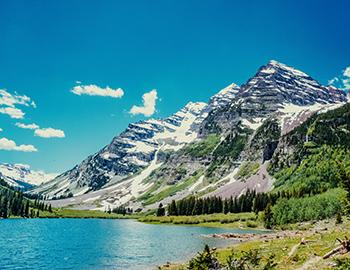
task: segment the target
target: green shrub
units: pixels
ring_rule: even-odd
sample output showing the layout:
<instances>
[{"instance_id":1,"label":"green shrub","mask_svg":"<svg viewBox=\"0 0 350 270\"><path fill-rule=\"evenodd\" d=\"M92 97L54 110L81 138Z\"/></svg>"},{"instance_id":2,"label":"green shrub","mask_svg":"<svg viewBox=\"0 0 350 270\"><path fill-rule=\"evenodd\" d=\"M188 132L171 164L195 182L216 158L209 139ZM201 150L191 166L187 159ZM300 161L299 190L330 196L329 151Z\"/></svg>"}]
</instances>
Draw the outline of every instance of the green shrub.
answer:
<instances>
[{"instance_id":1,"label":"green shrub","mask_svg":"<svg viewBox=\"0 0 350 270\"><path fill-rule=\"evenodd\" d=\"M257 162L244 162L240 167L238 172L237 173L237 177L240 179L245 179L253 175L259 170L260 164Z\"/></svg>"},{"instance_id":2,"label":"green shrub","mask_svg":"<svg viewBox=\"0 0 350 270\"><path fill-rule=\"evenodd\" d=\"M319 220L329 218L334 216L338 213L342 211L342 207L341 198L344 194L344 191L340 189L333 189L321 194L309 197L287 199L283 198L278 200L274 206L272 211L273 215L273 223L279 225L314 220Z\"/></svg>"},{"instance_id":3,"label":"green shrub","mask_svg":"<svg viewBox=\"0 0 350 270\"><path fill-rule=\"evenodd\" d=\"M350 172L350 150L342 148L328 146L324 145L303 159L300 165L293 165L289 167L286 167L274 175L276 181L274 185L279 190L284 190L295 191L300 195L321 193L332 188L339 187L344 177L344 172Z\"/></svg>"},{"instance_id":4,"label":"green shrub","mask_svg":"<svg viewBox=\"0 0 350 270\"><path fill-rule=\"evenodd\" d=\"M258 227L258 224L255 222L251 221L247 221L246 224L246 226L250 228L254 228Z\"/></svg>"},{"instance_id":5,"label":"green shrub","mask_svg":"<svg viewBox=\"0 0 350 270\"><path fill-rule=\"evenodd\" d=\"M183 150L184 153L190 155L190 156L199 158L204 157L212 153L212 152L220 141L220 137L212 134L210 135L209 135L204 139L198 142L195 142L190 144L186 147Z\"/></svg>"},{"instance_id":6,"label":"green shrub","mask_svg":"<svg viewBox=\"0 0 350 270\"><path fill-rule=\"evenodd\" d=\"M335 265L334 269L339 270L346 270L350 269L350 258L337 258L336 260L335 258L336 266Z\"/></svg>"}]
</instances>

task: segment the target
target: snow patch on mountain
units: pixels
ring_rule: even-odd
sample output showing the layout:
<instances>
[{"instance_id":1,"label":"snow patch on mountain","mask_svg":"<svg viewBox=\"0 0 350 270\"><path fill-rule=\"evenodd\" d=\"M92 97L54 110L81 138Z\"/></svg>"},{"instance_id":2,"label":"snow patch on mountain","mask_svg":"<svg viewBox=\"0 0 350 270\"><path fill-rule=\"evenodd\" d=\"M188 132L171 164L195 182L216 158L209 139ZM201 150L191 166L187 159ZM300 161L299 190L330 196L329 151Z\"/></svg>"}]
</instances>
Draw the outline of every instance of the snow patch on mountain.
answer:
<instances>
[{"instance_id":1,"label":"snow patch on mountain","mask_svg":"<svg viewBox=\"0 0 350 270\"><path fill-rule=\"evenodd\" d=\"M190 102L182 109L168 118L162 119L152 119L131 124L128 127L123 133L113 139L111 143L105 147L99 152L89 157L80 164L71 170L61 175L51 182L40 188L34 191L43 193L52 197L57 197L66 196L71 193L75 195L99 189L112 184L118 183L127 177L145 169L155 158L156 153L161 147L162 151L169 150L177 151L186 144L196 139L198 135L198 128L200 124L207 115L207 104L202 102Z\"/></svg>"},{"instance_id":2,"label":"snow patch on mountain","mask_svg":"<svg viewBox=\"0 0 350 270\"><path fill-rule=\"evenodd\" d=\"M147 184L144 180L168 161L168 157L189 143L198 140L213 132L224 138L240 124L257 132L265 120L271 117L275 117L279 120L283 135L302 123L313 114L335 108L346 102L345 93L336 88L322 85L305 73L273 60L266 65L261 67L255 75L240 87L235 84L230 85L221 90L209 100L208 104L200 102L188 103L184 108L167 118L163 119L150 119L130 124L126 130L114 138L111 143L97 153L90 156L74 168L34 190L50 197L60 197L72 193L75 197L52 201L54 206L74 205L82 208L104 210L125 204L136 209L140 207L144 209L158 206L159 202L144 207L138 198L150 189L154 181ZM219 179L208 184L204 175L200 176L196 182L172 196L162 200L163 204L167 204L171 199L177 199L199 192L208 192L208 189L217 189L219 195L242 194L247 188L256 188L262 190L268 190L271 186L270 178L266 178L266 169L262 166L259 172L246 183L235 179L238 167L244 160L234 160L230 169L219 174ZM185 157L183 162L192 167L195 161ZM156 191L159 192L169 184L164 184ZM176 168L184 164L170 164ZM160 182L165 180L160 178L155 180Z\"/></svg>"},{"instance_id":3,"label":"snow patch on mountain","mask_svg":"<svg viewBox=\"0 0 350 270\"><path fill-rule=\"evenodd\" d=\"M242 124L253 130L257 130L262 124L264 122L265 118L257 117L258 118L248 119L242 119Z\"/></svg>"},{"instance_id":4,"label":"snow patch on mountain","mask_svg":"<svg viewBox=\"0 0 350 270\"><path fill-rule=\"evenodd\" d=\"M291 104L285 104L282 108L278 110L279 118L282 130L282 134L286 134L304 122L311 116L315 113L323 113L337 108L343 105L345 103L339 102L340 103L328 104L324 104L316 103L312 105L308 106L302 106Z\"/></svg>"},{"instance_id":5,"label":"snow patch on mountain","mask_svg":"<svg viewBox=\"0 0 350 270\"><path fill-rule=\"evenodd\" d=\"M255 76L249 79L247 83L241 86L241 89L237 96L238 100L236 103L241 104L242 109L254 110L268 113L282 108L285 103L301 106L308 106L316 104L331 104L347 101L344 92L338 89L322 85L305 73L296 69L273 60L266 65L261 67L258 71Z\"/></svg>"},{"instance_id":6,"label":"snow patch on mountain","mask_svg":"<svg viewBox=\"0 0 350 270\"><path fill-rule=\"evenodd\" d=\"M237 94L240 90L240 87L234 83L232 83L223 89L219 91L216 95L212 96L209 102L209 106L211 110L226 106L231 103L235 98Z\"/></svg>"}]
</instances>

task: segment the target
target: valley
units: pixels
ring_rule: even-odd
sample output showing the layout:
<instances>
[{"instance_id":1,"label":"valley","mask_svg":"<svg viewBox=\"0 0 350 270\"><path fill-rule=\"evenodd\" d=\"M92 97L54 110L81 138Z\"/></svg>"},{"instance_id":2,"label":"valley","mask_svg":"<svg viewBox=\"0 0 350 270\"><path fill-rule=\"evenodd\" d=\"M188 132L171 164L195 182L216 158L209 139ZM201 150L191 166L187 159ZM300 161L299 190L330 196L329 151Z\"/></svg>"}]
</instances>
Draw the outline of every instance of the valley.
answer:
<instances>
[{"instance_id":1,"label":"valley","mask_svg":"<svg viewBox=\"0 0 350 270\"><path fill-rule=\"evenodd\" d=\"M0 168L2 205L12 205L1 212L3 217L45 218L108 219L136 219L142 223L153 225L182 226L231 230L255 230L259 237L240 231L241 236L234 235L232 241L244 241L234 246L238 254L230 254L229 249L207 250L199 256L215 256L216 269L227 269L222 266L227 260L240 260L257 245L262 250L261 261L278 265L279 269L308 269L315 266L325 270L334 261L330 259L324 262L319 258L325 251L331 248L336 237L346 237L349 227L348 215L350 202L350 106L345 92L332 86L323 86L304 72L272 60L258 69L257 73L241 86L231 84L209 99L208 103L190 102L182 109L165 119L150 119L130 124L126 130L113 138L112 142L68 171L58 175L46 175L42 172L35 172L22 165L1 164ZM204 269L193 257L189 262L189 266L168 264L161 269ZM294 248L302 239L306 239L308 250ZM225 234L217 234L215 238L226 238ZM17 209L16 197L20 198Z\"/></svg>"},{"instance_id":2,"label":"valley","mask_svg":"<svg viewBox=\"0 0 350 270\"><path fill-rule=\"evenodd\" d=\"M271 61L259 68L258 72L242 86L232 84L220 91L210 99L208 103L190 103L181 110L168 118L159 120L152 119L132 124L101 151L89 157L71 170L29 192L42 194L56 207L66 207L78 209L93 209L105 211L122 205L143 212L157 208L160 203L167 206L173 199L177 200L190 196L219 196L223 197L238 196L248 189L266 192L272 191L276 179L275 174L282 167L281 160L291 159L296 153L295 145L286 145L285 140L293 135L294 130L299 130L317 116L336 109L346 104L347 99L344 92L333 87L321 85L315 80L303 72L275 61ZM312 144L309 134L300 134L298 139L300 143ZM347 127L339 125L340 133L346 134ZM346 115L343 123L347 125ZM306 156L304 149L302 155Z\"/></svg>"}]
</instances>

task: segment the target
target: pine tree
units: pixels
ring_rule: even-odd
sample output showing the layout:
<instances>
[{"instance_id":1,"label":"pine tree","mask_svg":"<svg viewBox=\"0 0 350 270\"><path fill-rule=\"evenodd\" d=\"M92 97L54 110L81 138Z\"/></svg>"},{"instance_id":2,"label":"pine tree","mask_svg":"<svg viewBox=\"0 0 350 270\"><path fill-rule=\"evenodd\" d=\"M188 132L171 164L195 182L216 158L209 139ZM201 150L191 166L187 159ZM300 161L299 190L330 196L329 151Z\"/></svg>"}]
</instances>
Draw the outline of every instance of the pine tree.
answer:
<instances>
[{"instance_id":1,"label":"pine tree","mask_svg":"<svg viewBox=\"0 0 350 270\"><path fill-rule=\"evenodd\" d=\"M272 228L273 221L273 217L272 208L271 204L269 203L266 207L264 211L263 219L265 228L270 229Z\"/></svg>"},{"instance_id":2,"label":"pine tree","mask_svg":"<svg viewBox=\"0 0 350 270\"><path fill-rule=\"evenodd\" d=\"M172 200L172 201L169 206L168 209L168 215L173 216L177 216L178 214L177 208L175 200Z\"/></svg>"},{"instance_id":3,"label":"pine tree","mask_svg":"<svg viewBox=\"0 0 350 270\"><path fill-rule=\"evenodd\" d=\"M346 191L347 192L345 202L345 211L347 215L350 215L350 172L346 171L343 164L338 163L339 168L341 168L340 171L342 181L342 185L343 187Z\"/></svg>"},{"instance_id":4,"label":"pine tree","mask_svg":"<svg viewBox=\"0 0 350 270\"><path fill-rule=\"evenodd\" d=\"M165 216L165 210L162 203L160 203L156 213L157 216Z\"/></svg>"},{"instance_id":5,"label":"pine tree","mask_svg":"<svg viewBox=\"0 0 350 270\"><path fill-rule=\"evenodd\" d=\"M220 264L217 259L214 255L214 252L210 249L208 245L205 245L204 250L202 253L198 253L198 255L189 262L188 269L196 270L200 270L219 269Z\"/></svg>"},{"instance_id":6,"label":"pine tree","mask_svg":"<svg viewBox=\"0 0 350 270\"><path fill-rule=\"evenodd\" d=\"M24 212L25 217L29 217L29 200L27 200L25 208L25 214Z\"/></svg>"},{"instance_id":7,"label":"pine tree","mask_svg":"<svg viewBox=\"0 0 350 270\"><path fill-rule=\"evenodd\" d=\"M199 198L200 199L195 200L195 205L193 210L192 215L201 215L203 210L203 199Z\"/></svg>"},{"instance_id":8,"label":"pine tree","mask_svg":"<svg viewBox=\"0 0 350 270\"><path fill-rule=\"evenodd\" d=\"M224 205L223 209L225 210L223 210L225 215L226 214L230 211L229 203L229 200L225 199L224 201Z\"/></svg>"}]
</instances>

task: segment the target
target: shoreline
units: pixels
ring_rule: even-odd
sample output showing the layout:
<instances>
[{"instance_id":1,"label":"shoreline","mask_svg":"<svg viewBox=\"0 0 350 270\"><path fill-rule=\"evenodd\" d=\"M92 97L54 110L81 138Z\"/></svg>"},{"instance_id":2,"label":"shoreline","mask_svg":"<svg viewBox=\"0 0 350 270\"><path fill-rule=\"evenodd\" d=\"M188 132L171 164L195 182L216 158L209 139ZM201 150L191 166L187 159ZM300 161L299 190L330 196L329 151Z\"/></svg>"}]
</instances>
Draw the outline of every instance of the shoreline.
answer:
<instances>
[{"instance_id":1,"label":"shoreline","mask_svg":"<svg viewBox=\"0 0 350 270\"><path fill-rule=\"evenodd\" d=\"M233 240L226 245L211 246L221 263L225 263L234 248L236 255L250 250L259 249L264 256L273 255L277 257L275 259L278 264L277 270L287 269L291 270L298 269L309 263L311 259L317 258L321 258L336 246L336 238L344 239L350 231L350 219L343 217L343 223L337 225L334 218L325 220L305 222L290 225L288 230L281 230L281 228L274 230L268 230L261 228L251 228L242 226L242 224L246 224L246 220L222 224L217 221L213 222L199 223L194 224L162 222L145 222L142 217L135 215L118 215L112 216L107 213L100 212L103 216L88 215L82 216L61 216L39 217L40 218L66 218L87 219L91 218L96 219L127 219L146 224L155 225L173 225L189 227L200 227L221 228L227 231L201 235L202 237L226 240ZM195 255L203 250L199 250L181 258L177 258L172 261L166 261L151 269L172 270L178 270L185 269L188 263ZM333 258L329 258L328 260L320 259L314 262L316 267L320 264L319 269L325 269L323 265L333 263ZM240 230L239 232L229 231L230 229L235 230ZM212 219L217 218L217 216L211 216ZM344 255L350 258L350 254ZM245 218L242 214L240 218ZM184 218L180 216L176 219ZM9 219L19 219L15 217ZM169 219L169 217L164 217L164 219ZM240 227L235 225L241 224Z\"/></svg>"},{"instance_id":2,"label":"shoreline","mask_svg":"<svg viewBox=\"0 0 350 270\"><path fill-rule=\"evenodd\" d=\"M239 254L239 252L245 252L256 249L262 251L265 255L274 255L277 265L276 270L295 269L309 269L304 267L313 266L310 269L328 269L329 265L334 264L334 258L350 258L350 253L339 255L325 259L322 259L323 256L338 245L337 239L346 239L350 230L350 220L346 219L342 224L336 224L335 219L331 219L309 222L298 223L298 229L273 231L269 233L250 233L244 234L226 233L212 234L207 236L222 239L234 239L238 242L230 244L228 247L213 248L214 252L221 263L225 263L232 250L235 250L235 254ZM162 265L157 269L164 270L180 270L187 269L188 260L181 263L167 263Z\"/></svg>"},{"instance_id":3,"label":"shoreline","mask_svg":"<svg viewBox=\"0 0 350 270\"><path fill-rule=\"evenodd\" d=\"M244 230L261 231L263 232L270 231L263 227L262 222L258 219L254 213L245 213L225 214L221 213L217 214L202 215L196 216L166 216L158 217L153 215L137 214L127 214L125 215L112 213L108 213L96 210L86 210L64 209L53 209L53 212L42 211L38 217L32 217L35 218L47 218L51 219L53 218L88 219L92 218L99 219L132 219L142 223L154 225L173 225L180 226L201 227L218 228L240 230ZM29 217L10 216L9 219L28 219Z\"/></svg>"},{"instance_id":4,"label":"shoreline","mask_svg":"<svg viewBox=\"0 0 350 270\"><path fill-rule=\"evenodd\" d=\"M125 215L112 213L108 213L100 211L94 210L84 210L64 209L53 209L53 211L52 212L46 211L40 211L39 216L33 217L32 217L11 216L6 219L37 219L37 218L41 219L46 218L50 219L57 218L84 219L94 218L97 219L137 219L141 217L141 215L131 214L133 215Z\"/></svg>"},{"instance_id":5,"label":"shoreline","mask_svg":"<svg viewBox=\"0 0 350 270\"><path fill-rule=\"evenodd\" d=\"M151 222L146 222L136 219L136 221L146 224L153 225L172 226L176 226L195 227L199 227L216 228L230 230L230 229L235 230L249 231L253 231L268 232L269 230L265 228L257 227L259 228L253 228L245 226L230 226L233 224L226 224L226 226L222 226L221 224L213 223L215 224L208 222L209 223L189 224L177 224L171 223ZM221 237L224 239L228 239L230 238L225 238ZM209 237L213 237L210 234ZM247 233L245 234L249 234L251 233Z\"/></svg>"},{"instance_id":6,"label":"shoreline","mask_svg":"<svg viewBox=\"0 0 350 270\"><path fill-rule=\"evenodd\" d=\"M83 216L76 216L54 215L44 216L35 217L29 218L30 217L11 216L7 218L0 218L0 220L7 220L30 219L100 219L123 220L133 220L140 223L152 225L171 226L194 227L201 227L214 228L225 229L230 230L230 229L234 230L251 231L261 231L263 235L263 233L269 231L264 228L255 228L244 226L236 226L229 223L222 227L222 224L213 222L208 222L196 224L176 224L172 223L152 222L147 222L140 220L140 216L129 216L131 215L123 216L95 216L91 215ZM217 236L208 235L208 237L214 237L226 239L230 239L229 234L227 234L227 237L219 236L222 234L214 234ZM252 233L250 233L243 233L248 235Z\"/></svg>"}]
</instances>

